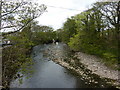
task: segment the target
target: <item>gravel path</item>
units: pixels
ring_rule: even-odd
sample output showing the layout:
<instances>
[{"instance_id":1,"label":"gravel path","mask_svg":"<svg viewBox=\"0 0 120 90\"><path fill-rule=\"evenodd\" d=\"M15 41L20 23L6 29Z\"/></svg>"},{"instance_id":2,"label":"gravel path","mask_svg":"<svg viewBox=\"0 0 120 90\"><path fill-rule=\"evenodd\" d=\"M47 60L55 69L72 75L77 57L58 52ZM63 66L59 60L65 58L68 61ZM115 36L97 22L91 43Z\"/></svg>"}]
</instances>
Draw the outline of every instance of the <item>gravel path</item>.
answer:
<instances>
[{"instance_id":1,"label":"gravel path","mask_svg":"<svg viewBox=\"0 0 120 90\"><path fill-rule=\"evenodd\" d=\"M116 81L120 80L118 76L120 75L120 72L117 70L113 70L109 68L99 61L101 61L101 59L93 55L89 55L81 52L77 52L75 55L75 57L76 57L81 60L79 61L84 64L86 67L87 68L89 69L94 73L102 77L109 78L114 80L118 80Z\"/></svg>"}]
</instances>

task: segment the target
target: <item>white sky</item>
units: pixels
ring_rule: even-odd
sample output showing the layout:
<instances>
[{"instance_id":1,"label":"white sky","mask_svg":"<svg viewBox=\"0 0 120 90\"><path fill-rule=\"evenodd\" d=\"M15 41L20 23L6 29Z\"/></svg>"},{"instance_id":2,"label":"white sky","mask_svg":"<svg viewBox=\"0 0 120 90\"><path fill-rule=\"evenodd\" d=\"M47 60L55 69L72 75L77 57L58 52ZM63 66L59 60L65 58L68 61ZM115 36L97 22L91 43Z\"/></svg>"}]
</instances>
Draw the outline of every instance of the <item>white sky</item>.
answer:
<instances>
[{"instance_id":1,"label":"white sky","mask_svg":"<svg viewBox=\"0 0 120 90\"><path fill-rule=\"evenodd\" d=\"M85 10L89 8L89 6L95 2L97 1L95 0L34 0L36 3L43 4L51 6L60 7L73 9L80 10L80 11L69 10L57 8L49 7L47 7L47 11L49 12L46 12L43 14L38 18L37 17L37 22L38 20L40 25L45 25L52 26L55 30L61 28L63 24L66 20L67 18L75 15L80 13L80 12Z\"/></svg>"}]
</instances>

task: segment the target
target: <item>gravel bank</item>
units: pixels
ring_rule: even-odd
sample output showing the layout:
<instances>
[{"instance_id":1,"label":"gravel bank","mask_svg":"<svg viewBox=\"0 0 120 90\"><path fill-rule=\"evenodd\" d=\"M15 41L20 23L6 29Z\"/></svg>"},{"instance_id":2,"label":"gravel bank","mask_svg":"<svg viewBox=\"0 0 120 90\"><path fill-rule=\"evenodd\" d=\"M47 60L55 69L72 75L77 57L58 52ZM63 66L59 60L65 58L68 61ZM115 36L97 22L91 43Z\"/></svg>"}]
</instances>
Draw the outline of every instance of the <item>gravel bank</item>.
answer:
<instances>
[{"instance_id":1,"label":"gravel bank","mask_svg":"<svg viewBox=\"0 0 120 90\"><path fill-rule=\"evenodd\" d=\"M75 52L75 57L76 57L81 60L79 61L84 64L86 67L87 68L92 71L92 73L96 74L102 77L109 78L115 80L119 81L117 80L119 80L119 76L120 72L117 70L113 70L104 65L105 64L101 62L100 63L101 59L93 55L89 55L81 52L77 52L76 54Z\"/></svg>"}]
</instances>

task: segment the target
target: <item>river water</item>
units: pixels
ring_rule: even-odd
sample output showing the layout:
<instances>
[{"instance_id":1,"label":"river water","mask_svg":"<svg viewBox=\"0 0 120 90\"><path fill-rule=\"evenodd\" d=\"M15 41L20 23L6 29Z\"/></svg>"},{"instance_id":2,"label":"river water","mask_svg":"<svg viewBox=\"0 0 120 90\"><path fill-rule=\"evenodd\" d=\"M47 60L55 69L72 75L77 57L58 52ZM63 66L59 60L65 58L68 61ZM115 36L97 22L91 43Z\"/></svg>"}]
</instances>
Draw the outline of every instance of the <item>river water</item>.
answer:
<instances>
[{"instance_id":1,"label":"river water","mask_svg":"<svg viewBox=\"0 0 120 90\"><path fill-rule=\"evenodd\" d=\"M67 69L63 67L58 64L57 64L51 60L51 56L53 56L55 57L53 58L64 58L68 57L71 53L67 53L69 52L68 46L62 43L58 43L60 44L49 44L39 45L34 47L32 53L32 57L34 64L32 66L32 70L35 72L31 75L27 74L22 77L22 84L21 82L20 84L18 79L13 80L10 85L11 88L86 88L102 87L102 85L87 84L87 81L83 80L82 77L83 76L78 76L73 74ZM52 54L52 52L57 52L53 55ZM27 78L28 77L30 78Z\"/></svg>"}]
</instances>

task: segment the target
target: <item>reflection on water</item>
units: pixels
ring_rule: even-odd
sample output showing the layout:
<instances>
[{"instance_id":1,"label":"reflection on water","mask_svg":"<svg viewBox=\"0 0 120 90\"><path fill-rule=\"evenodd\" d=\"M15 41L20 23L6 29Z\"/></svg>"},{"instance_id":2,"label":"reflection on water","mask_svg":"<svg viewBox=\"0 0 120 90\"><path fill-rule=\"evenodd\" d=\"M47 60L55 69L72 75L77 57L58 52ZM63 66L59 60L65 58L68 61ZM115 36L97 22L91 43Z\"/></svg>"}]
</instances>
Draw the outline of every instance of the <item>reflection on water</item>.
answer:
<instances>
[{"instance_id":1,"label":"reflection on water","mask_svg":"<svg viewBox=\"0 0 120 90\"><path fill-rule=\"evenodd\" d=\"M67 45L60 43L56 45L55 44L43 45L39 45L34 47L33 50L32 55L34 63L34 66L33 64L32 68L34 71L34 72L31 77L27 79L26 77L29 77L29 75L25 75L22 79L23 79L23 83L21 84L20 84L18 79L12 81L11 84L12 89L13 87L22 88L81 88L92 87L96 87L95 85L91 86L86 83L88 81L83 80L81 76L76 76L71 73L71 71L69 71L63 67L57 64L50 59L49 56L51 56L52 52L56 52L54 56L56 58L63 58L67 57L70 53L68 53L69 49L68 50Z\"/></svg>"}]
</instances>

